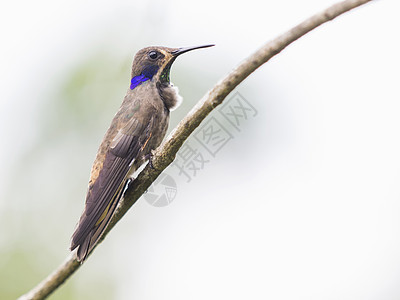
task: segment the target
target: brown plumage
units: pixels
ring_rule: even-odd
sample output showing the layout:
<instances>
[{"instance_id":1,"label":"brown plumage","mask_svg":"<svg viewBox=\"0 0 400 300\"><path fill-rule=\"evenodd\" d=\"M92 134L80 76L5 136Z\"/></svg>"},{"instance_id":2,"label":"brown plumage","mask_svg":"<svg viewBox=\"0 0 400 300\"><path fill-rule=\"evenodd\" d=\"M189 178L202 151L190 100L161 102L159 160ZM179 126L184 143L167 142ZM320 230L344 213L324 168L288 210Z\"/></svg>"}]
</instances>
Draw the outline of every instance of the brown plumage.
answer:
<instances>
[{"instance_id":1,"label":"brown plumage","mask_svg":"<svg viewBox=\"0 0 400 300\"><path fill-rule=\"evenodd\" d=\"M152 150L159 146L167 131L170 110L177 105L179 98L175 88L170 84L169 77L170 67L177 56L190 50L211 46L211 45L187 48L148 47L139 51L136 55L133 62L131 87L128 91L120 108L114 118L102 141L92 168L89 183L84 212L80 218L78 225L72 237L71 250L77 249L77 260L83 261L96 244L110 221L122 195L127 178L140 166L150 154Z\"/></svg>"}]
</instances>

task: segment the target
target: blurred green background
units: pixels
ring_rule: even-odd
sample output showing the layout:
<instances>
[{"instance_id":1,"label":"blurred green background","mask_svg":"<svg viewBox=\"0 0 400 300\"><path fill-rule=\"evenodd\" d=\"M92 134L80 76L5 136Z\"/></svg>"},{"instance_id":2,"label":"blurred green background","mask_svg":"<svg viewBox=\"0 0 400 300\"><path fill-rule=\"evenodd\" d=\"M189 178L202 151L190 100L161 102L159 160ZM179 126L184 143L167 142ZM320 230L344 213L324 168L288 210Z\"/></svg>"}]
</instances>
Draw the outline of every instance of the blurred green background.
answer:
<instances>
[{"instance_id":1,"label":"blurred green background","mask_svg":"<svg viewBox=\"0 0 400 300\"><path fill-rule=\"evenodd\" d=\"M49 299L268 299L398 299L400 295L399 221L400 207L400 138L399 45L398 30L400 22L395 14L399 5L396 1L380 1L358 9L320 28L298 41L252 75L236 89L257 111L257 116L247 119L236 131L217 111L212 114L234 137L189 183L172 166L165 171L177 182L177 196L170 205L157 209L141 198L80 270ZM171 114L170 131L206 92L239 62L267 41L335 1L249 1L241 3L207 1L197 2L169 1L138 2L119 0L115 1L62 1L8 2L0 14L1 33L4 39L0 53L1 75L0 130L2 145L0 152L0 299L15 299L38 283L67 257L70 238L83 208L90 169L99 144L129 85L132 57L138 49L151 45L177 47L216 43L216 47L192 52L179 58L172 68L171 77L184 99L183 104ZM187 142L196 145L191 137Z\"/></svg>"}]
</instances>

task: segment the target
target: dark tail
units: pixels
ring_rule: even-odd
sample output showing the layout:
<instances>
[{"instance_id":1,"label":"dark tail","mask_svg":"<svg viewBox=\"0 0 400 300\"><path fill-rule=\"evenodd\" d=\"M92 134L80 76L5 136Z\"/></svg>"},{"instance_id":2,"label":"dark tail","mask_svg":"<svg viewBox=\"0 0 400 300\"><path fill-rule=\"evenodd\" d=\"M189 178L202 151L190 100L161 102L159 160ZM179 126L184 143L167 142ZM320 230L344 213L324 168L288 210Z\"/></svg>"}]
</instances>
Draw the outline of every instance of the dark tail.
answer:
<instances>
[{"instance_id":1,"label":"dark tail","mask_svg":"<svg viewBox=\"0 0 400 300\"><path fill-rule=\"evenodd\" d=\"M79 247L77 251L77 260L82 263L87 257L96 245L100 239L103 233L108 225L121 198L125 189L126 185L123 186L118 193L117 193L108 206L105 211L105 215L103 219L97 223L95 225L86 235L82 237L82 230L86 230L86 226L84 226L85 212L83 214L79 222L78 226L73 235L72 238L70 250L72 251L76 248Z\"/></svg>"}]
</instances>

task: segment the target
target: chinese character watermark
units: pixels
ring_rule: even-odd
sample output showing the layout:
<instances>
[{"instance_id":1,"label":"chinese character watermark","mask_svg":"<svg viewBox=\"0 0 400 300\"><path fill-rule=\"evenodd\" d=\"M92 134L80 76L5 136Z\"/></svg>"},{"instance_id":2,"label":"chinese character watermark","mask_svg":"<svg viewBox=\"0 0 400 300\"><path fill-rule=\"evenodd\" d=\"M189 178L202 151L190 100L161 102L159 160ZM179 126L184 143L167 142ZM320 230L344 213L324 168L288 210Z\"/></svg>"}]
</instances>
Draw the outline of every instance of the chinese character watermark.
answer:
<instances>
[{"instance_id":1,"label":"chinese character watermark","mask_svg":"<svg viewBox=\"0 0 400 300\"><path fill-rule=\"evenodd\" d=\"M240 125L245 121L247 121L250 117L254 117L257 115L257 111L238 91L234 95L229 98L229 101L224 102L219 110L220 114L238 131L240 131Z\"/></svg>"},{"instance_id":2,"label":"chinese character watermark","mask_svg":"<svg viewBox=\"0 0 400 300\"><path fill-rule=\"evenodd\" d=\"M217 152L223 148L233 137L233 136L215 117L211 117L208 121L197 130L194 134L195 139L214 157L216 156Z\"/></svg>"},{"instance_id":3,"label":"chinese character watermark","mask_svg":"<svg viewBox=\"0 0 400 300\"><path fill-rule=\"evenodd\" d=\"M180 177L183 177L187 183L189 182L214 159L219 151L234 138L234 133L241 132L240 127L251 118L253 118L257 115L257 111L238 91L225 100L219 109L217 109L218 114L209 118L194 131L193 138L189 138L177 153L177 157L171 165L172 170ZM177 192L177 186L173 176L163 172L152 185L144 196L147 202L152 205L158 207L162 207L168 205L175 199Z\"/></svg>"}]
</instances>

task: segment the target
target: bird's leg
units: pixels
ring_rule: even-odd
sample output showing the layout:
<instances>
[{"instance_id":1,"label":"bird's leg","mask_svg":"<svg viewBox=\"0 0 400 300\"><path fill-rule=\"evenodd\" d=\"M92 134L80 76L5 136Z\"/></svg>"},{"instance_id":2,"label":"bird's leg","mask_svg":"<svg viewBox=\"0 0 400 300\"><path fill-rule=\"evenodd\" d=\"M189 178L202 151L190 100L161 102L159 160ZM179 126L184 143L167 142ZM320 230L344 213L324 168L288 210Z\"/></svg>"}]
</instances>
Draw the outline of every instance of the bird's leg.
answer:
<instances>
[{"instance_id":1,"label":"bird's leg","mask_svg":"<svg viewBox=\"0 0 400 300\"><path fill-rule=\"evenodd\" d=\"M152 150L147 154L145 156L145 160L148 160L149 161L149 165L151 169L155 169L152 162L153 154L153 150Z\"/></svg>"}]
</instances>

